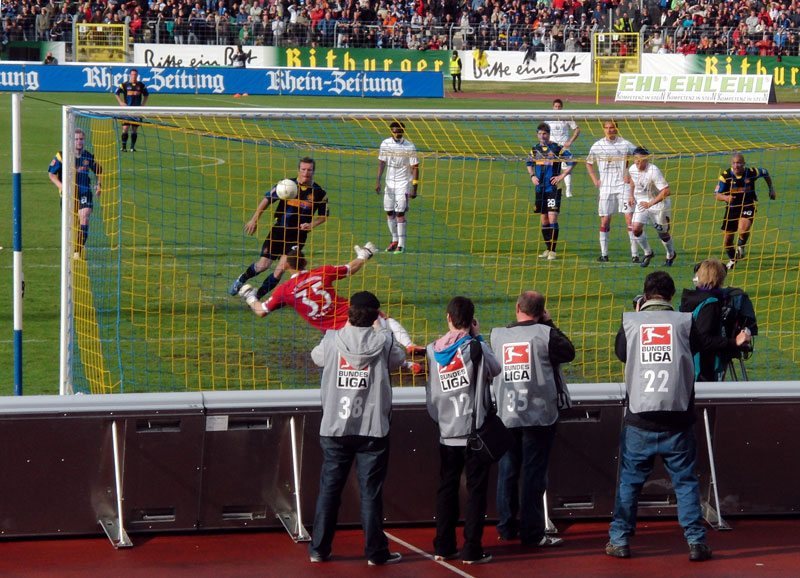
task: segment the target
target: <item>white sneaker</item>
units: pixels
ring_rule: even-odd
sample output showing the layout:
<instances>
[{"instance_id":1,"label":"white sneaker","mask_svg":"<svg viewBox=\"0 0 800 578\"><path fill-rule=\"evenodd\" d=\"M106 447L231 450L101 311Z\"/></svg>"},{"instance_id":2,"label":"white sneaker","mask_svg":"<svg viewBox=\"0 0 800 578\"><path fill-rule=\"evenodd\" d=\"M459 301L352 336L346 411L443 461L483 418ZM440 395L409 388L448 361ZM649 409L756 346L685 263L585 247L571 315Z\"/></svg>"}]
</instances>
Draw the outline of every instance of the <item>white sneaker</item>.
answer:
<instances>
[{"instance_id":1,"label":"white sneaker","mask_svg":"<svg viewBox=\"0 0 800 578\"><path fill-rule=\"evenodd\" d=\"M538 256L540 258L549 258L551 251L547 250L546 249L543 253Z\"/></svg>"},{"instance_id":2,"label":"white sneaker","mask_svg":"<svg viewBox=\"0 0 800 578\"><path fill-rule=\"evenodd\" d=\"M729 271L733 269L735 265L735 260L729 260L725 265L727 270Z\"/></svg>"},{"instance_id":3,"label":"white sneaker","mask_svg":"<svg viewBox=\"0 0 800 578\"><path fill-rule=\"evenodd\" d=\"M557 259L557 255L555 251L550 251L548 257L547 255L547 260L555 260Z\"/></svg>"}]
</instances>

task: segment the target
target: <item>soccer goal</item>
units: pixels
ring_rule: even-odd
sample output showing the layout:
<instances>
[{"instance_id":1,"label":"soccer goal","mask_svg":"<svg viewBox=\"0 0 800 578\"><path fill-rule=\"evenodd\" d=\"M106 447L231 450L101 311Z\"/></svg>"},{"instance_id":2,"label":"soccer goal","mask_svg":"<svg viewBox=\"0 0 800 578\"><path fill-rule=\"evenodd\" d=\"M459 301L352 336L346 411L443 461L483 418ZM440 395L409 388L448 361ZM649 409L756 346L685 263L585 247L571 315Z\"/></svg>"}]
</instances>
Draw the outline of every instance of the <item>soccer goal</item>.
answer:
<instances>
[{"instance_id":1,"label":"soccer goal","mask_svg":"<svg viewBox=\"0 0 800 578\"><path fill-rule=\"evenodd\" d=\"M318 387L319 373L308 354L322 337L288 306L259 319L228 287L258 257L272 222L274 204L266 210L253 237L242 230L266 192L283 178L297 177L299 159L310 156L317 162L314 180L328 192L329 220L311 232L304 248L310 267L344 264L354 258L353 245L371 241L384 250L391 241L382 195L376 192L379 144L389 136L391 121L404 122L406 137L416 145L420 166L418 198L409 200L406 253L381 252L356 274L335 284L342 297L366 288L379 296L384 311L401 322L417 344L426 344L446 331L445 307L453 295L467 295L475 301L482 332L513 322L516 297L525 289L542 291L555 323L572 338L579 354L566 372L569 383L621 382L623 368L612 352L622 312L641 291L645 274L664 265L666 253L652 225L644 228L656 256L646 269L632 262L624 216L611 218L608 263L599 263L597 191L588 176L584 161L592 144L603 137L603 121L613 114L622 137L649 150L672 190L671 231L678 256L669 270L680 290L692 287L693 265L708 256L724 260L720 227L725 206L713 197L720 170L731 167L731 154L741 150L748 166L768 169L778 198L771 202L762 179L755 184L760 201L744 257L737 260L726 283L747 289L755 303L760 329L754 356L747 362L751 379L787 380L800 376L798 313L799 206L797 201L800 115L790 111L640 111L552 111L436 112L266 109L66 108L64 113L65 178L74 180L74 129L80 128L101 172L102 194L95 198L84 249L75 255L81 233L74 190L63 195L62 390L97 393ZM539 258L545 248L526 161L541 121L574 120L582 132L571 148L574 161L571 198L561 198L556 259ZM139 122L137 152L119 152L122 125ZM422 385L425 377L401 369L396 384ZM258 286L268 271L252 280Z\"/></svg>"}]
</instances>

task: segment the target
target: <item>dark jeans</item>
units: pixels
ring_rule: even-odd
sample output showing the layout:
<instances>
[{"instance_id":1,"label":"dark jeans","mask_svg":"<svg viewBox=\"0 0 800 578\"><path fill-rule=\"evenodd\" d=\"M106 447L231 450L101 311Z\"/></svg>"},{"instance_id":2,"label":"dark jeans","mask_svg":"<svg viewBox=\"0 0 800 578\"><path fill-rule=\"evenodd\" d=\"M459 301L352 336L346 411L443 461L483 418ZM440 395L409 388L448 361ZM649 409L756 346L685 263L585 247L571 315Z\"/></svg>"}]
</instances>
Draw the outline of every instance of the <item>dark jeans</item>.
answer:
<instances>
[{"instance_id":1,"label":"dark jeans","mask_svg":"<svg viewBox=\"0 0 800 578\"><path fill-rule=\"evenodd\" d=\"M459 493L462 471L466 473L467 498L464 531L464 543L461 553L462 560L473 560L481 558L483 551L481 542L487 506L487 493L490 470L490 465L482 463L463 446L447 446L440 443L440 483L436 498L436 536L434 540L435 554L446 556L458 552L456 528L460 514L459 507Z\"/></svg>"},{"instance_id":2,"label":"dark jeans","mask_svg":"<svg viewBox=\"0 0 800 578\"><path fill-rule=\"evenodd\" d=\"M515 539L518 534L523 544L537 544L545 534L545 520L543 502L543 497L547 487L547 471L549 456L555 439L556 424L548 426L539 426L517 427L509 429L515 440L514 444L499 462L497 489L497 508L499 520L497 527L499 536L504 539ZM519 511L519 522L516 520Z\"/></svg>"},{"instance_id":3,"label":"dark jeans","mask_svg":"<svg viewBox=\"0 0 800 578\"><path fill-rule=\"evenodd\" d=\"M317 502L311 542L309 546L310 555L330 556L342 493L352 464L355 459L361 497L361 522L365 537L365 554L368 559L379 562L385 561L389 557L388 541L383 531L383 508L382 493L389 461L389 437L379 438L359 436L328 437L323 435L320 439L323 456L319 495Z\"/></svg>"},{"instance_id":4,"label":"dark jeans","mask_svg":"<svg viewBox=\"0 0 800 578\"><path fill-rule=\"evenodd\" d=\"M705 543L706 532L702 515L699 485L695 471L697 444L693 427L676 432L653 432L626 425L621 433L619 482L613 516L609 531L610 542L615 545L628 545L629 537L635 533L639 495L646 480L653 471L655 456L660 455L671 478L677 501L678 517L688 544Z\"/></svg>"}]
</instances>

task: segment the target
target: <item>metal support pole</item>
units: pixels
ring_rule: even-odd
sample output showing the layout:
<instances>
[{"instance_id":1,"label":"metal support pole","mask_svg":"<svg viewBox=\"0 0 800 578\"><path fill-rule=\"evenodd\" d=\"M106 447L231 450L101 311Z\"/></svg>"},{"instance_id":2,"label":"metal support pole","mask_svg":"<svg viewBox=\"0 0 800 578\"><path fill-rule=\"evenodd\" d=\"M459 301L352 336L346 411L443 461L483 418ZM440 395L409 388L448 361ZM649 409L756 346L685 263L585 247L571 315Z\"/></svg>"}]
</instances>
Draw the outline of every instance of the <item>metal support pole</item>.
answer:
<instances>
[{"instance_id":1,"label":"metal support pole","mask_svg":"<svg viewBox=\"0 0 800 578\"><path fill-rule=\"evenodd\" d=\"M722 519L718 490L718 486L714 459L712 445L712 441L708 413L708 409L704 408L703 413L706 438L707 444L714 501L714 508L706 502L705 507L705 517L708 523L716 530L731 530L731 527Z\"/></svg>"},{"instance_id":2,"label":"metal support pole","mask_svg":"<svg viewBox=\"0 0 800 578\"><path fill-rule=\"evenodd\" d=\"M290 432L292 452L292 461L295 501L295 511L277 515L294 542L307 542L311 540L311 537L304 527L302 521L301 496L301 483L299 463L299 456L295 418L293 415L290 419Z\"/></svg>"},{"instance_id":3,"label":"metal support pole","mask_svg":"<svg viewBox=\"0 0 800 578\"><path fill-rule=\"evenodd\" d=\"M121 464L117 426L117 422L115 421L111 424L115 479L116 499L117 515L116 519L100 519L98 521L112 544L116 548L125 548L133 546L124 528L123 509L123 490Z\"/></svg>"}]
</instances>

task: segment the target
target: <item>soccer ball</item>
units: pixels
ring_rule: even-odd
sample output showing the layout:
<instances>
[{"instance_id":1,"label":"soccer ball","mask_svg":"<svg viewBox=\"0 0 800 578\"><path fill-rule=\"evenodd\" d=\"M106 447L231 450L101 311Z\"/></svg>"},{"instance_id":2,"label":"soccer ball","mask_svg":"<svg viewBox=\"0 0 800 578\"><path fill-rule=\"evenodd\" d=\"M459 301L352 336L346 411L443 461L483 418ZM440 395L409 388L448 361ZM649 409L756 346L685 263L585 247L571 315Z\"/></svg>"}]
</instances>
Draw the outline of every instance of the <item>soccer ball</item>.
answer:
<instances>
[{"instance_id":1,"label":"soccer ball","mask_svg":"<svg viewBox=\"0 0 800 578\"><path fill-rule=\"evenodd\" d=\"M297 195L298 190L297 185L293 180L289 179L282 179L276 186L276 194L280 199L285 200L294 199Z\"/></svg>"}]
</instances>

